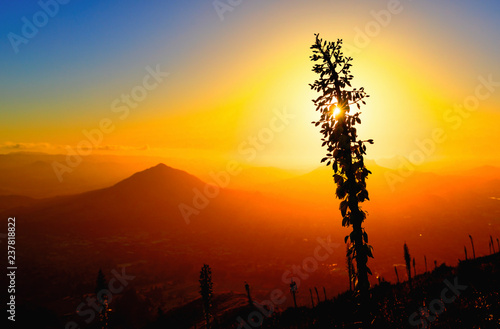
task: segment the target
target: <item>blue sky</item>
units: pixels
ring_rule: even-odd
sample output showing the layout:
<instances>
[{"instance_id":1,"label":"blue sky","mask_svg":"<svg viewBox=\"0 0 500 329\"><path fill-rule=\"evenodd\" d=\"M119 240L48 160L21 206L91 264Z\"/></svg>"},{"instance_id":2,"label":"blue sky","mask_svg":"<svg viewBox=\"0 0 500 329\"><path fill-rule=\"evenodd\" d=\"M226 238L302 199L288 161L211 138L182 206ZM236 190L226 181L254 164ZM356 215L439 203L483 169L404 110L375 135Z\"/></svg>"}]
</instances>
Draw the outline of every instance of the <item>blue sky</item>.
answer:
<instances>
[{"instance_id":1,"label":"blue sky","mask_svg":"<svg viewBox=\"0 0 500 329\"><path fill-rule=\"evenodd\" d=\"M129 136L136 133L138 125L157 121L169 130L166 119L180 108L187 116L205 106L209 109L230 107L222 99L234 97L234 102L247 102L241 116L247 118L257 111L266 111L277 104L302 104L296 89L309 83L302 72L310 66L305 55L303 63L288 63L298 52L307 51L314 32L321 32L327 37L341 37L348 42L354 38L356 28L373 19L371 12L385 9L390 1L364 1L244 0L220 20L212 1L120 1L74 0L60 6L57 14L48 21L28 43L19 45L19 52L15 53L8 37L10 32L22 36L23 16L30 21L41 8L37 1L0 2L0 142L76 143L81 137L78 131L93 124L109 112L109 102L142 79L147 65L159 65L172 74L167 84L144 105L139 114L113 139L133 143ZM415 70L427 75L430 90L447 89L435 94L436 101L446 105L457 101L475 87L478 75L492 74L500 78L500 1L416 1L402 0L403 12L393 17L391 24L374 39L369 47L356 57L361 67L369 67L369 60L386 56L396 66L433 67L430 71ZM150 128L140 140L162 147L174 147L163 133ZM278 91L272 96L242 96L237 100L238 89L253 90L258 94L259 88ZM483 106L485 111L497 111L500 98L497 94ZM400 149L421 132L415 130L393 147ZM300 78L289 92L283 89L294 75ZM394 150L387 147L376 152L384 156L394 154ZM421 120L434 123L431 114ZM265 71L281 72L270 78ZM179 135L176 139L188 140L190 136ZM237 128L246 132L252 125ZM433 127L423 126L422 134ZM185 101L191 91L192 101ZM189 140L186 144L193 145L197 141Z\"/></svg>"}]
</instances>

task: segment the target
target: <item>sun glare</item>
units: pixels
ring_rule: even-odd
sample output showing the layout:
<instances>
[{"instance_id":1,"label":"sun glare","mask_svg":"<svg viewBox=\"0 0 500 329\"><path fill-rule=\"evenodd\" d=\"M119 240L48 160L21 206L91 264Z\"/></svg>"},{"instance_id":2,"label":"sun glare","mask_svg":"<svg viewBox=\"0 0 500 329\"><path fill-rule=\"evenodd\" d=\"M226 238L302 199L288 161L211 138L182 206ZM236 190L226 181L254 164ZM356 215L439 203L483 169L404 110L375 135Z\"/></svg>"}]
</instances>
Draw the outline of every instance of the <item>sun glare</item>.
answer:
<instances>
[{"instance_id":1,"label":"sun glare","mask_svg":"<svg viewBox=\"0 0 500 329\"><path fill-rule=\"evenodd\" d=\"M337 119L338 115L340 115L341 111L339 107L335 105L332 110L333 110L333 113L332 114L335 119Z\"/></svg>"}]
</instances>

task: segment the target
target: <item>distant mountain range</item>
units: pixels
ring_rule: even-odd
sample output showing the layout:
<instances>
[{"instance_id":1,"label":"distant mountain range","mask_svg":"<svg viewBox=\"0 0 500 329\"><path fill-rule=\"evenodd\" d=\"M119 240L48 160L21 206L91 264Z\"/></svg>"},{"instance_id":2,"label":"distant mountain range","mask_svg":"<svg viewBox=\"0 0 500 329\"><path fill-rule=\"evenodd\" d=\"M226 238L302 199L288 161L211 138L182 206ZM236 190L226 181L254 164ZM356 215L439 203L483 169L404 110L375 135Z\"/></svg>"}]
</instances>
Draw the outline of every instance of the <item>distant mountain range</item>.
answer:
<instances>
[{"instance_id":1,"label":"distant mountain range","mask_svg":"<svg viewBox=\"0 0 500 329\"><path fill-rule=\"evenodd\" d=\"M274 288L287 289L283 281L283 273L312 255L318 244L317 239L330 237L340 247L304 281L304 287L325 286L329 295L344 291L347 285L343 238L349 230L341 227L338 201L335 197L331 169L324 167L303 175L285 175L283 180L260 179L247 191L228 188L217 188L188 173L160 163L109 186L82 193L35 199L23 196L0 196L0 217L15 216L18 224L19 263L23 269L19 279L25 290L20 292L20 297L35 301L50 297L54 303L92 291L98 269L110 270L123 267L138 277L133 284L139 290L158 285L164 287L162 306L173 307L197 298L197 280L199 268L205 262L212 266L218 291L243 292L243 281L250 281L257 298L264 298ZM405 177L392 192L385 174L399 172L378 166L373 162L366 162L372 173L367 181L371 200L362 206L369 214L365 225L374 249L375 259L370 260L374 283L378 275L393 281L393 265L402 263L403 243L407 242L413 255L417 260L417 270L423 270L423 256L427 257L430 267L434 260L451 264L463 257L463 246L469 246L468 234L474 235L477 255L486 254L489 235L500 238L500 198L499 169L494 167L483 168L452 176L415 172ZM195 212L185 221L180 205L193 208ZM56 283L67 288L54 293ZM307 294L301 294L300 299L307 299Z\"/></svg>"}]
</instances>

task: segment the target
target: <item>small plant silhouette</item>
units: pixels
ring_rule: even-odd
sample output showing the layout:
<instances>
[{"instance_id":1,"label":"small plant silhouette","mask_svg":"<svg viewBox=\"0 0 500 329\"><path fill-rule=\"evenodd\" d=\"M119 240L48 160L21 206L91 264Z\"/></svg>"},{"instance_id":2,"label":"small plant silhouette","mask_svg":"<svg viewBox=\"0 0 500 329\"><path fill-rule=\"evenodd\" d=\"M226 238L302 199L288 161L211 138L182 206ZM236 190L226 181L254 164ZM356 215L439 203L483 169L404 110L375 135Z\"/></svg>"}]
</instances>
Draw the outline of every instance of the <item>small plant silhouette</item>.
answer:
<instances>
[{"instance_id":1,"label":"small plant silhouette","mask_svg":"<svg viewBox=\"0 0 500 329\"><path fill-rule=\"evenodd\" d=\"M473 254L473 259L474 259L476 258L474 244L473 239L471 235L469 235L470 240L471 242Z\"/></svg>"},{"instance_id":2,"label":"small plant silhouette","mask_svg":"<svg viewBox=\"0 0 500 329\"><path fill-rule=\"evenodd\" d=\"M102 303L105 295L103 297L99 292L104 291L102 290L107 289L107 283L104 275L102 271L102 269L99 269L96 281L96 285L95 292L98 302Z\"/></svg>"},{"instance_id":3,"label":"small plant silhouette","mask_svg":"<svg viewBox=\"0 0 500 329\"><path fill-rule=\"evenodd\" d=\"M253 302L250 291L250 287L248 283L246 281L245 283L245 288L247 295L249 305L253 305Z\"/></svg>"},{"instance_id":4,"label":"small plant silhouette","mask_svg":"<svg viewBox=\"0 0 500 329\"><path fill-rule=\"evenodd\" d=\"M200 272L200 277L199 281L200 285L200 294L202 298L203 306L203 310L207 328L211 328L211 321L212 317L213 317L211 313L213 292L212 274L210 266L206 264L204 264Z\"/></svg>"},{"instance_id":5,"label":"small plant silhouette","mask_svg":"<svg viewBox=\"0 0 500 329\"><path fill-rule=\"evenodd\" d=\"M404 259L405 259L407 275L409 283L411 284L411 258L407 244L406 245L406 241L404 244Z\"/></svg>"},{"instance_id":6,"label":"small plant silhouette","mask_svg":"<svg viewBox=\"0 0 500 329\"><path fill-rule=\"evenodd\" d=\"M318 290L315 286L314 288L316 293L317 299L317 304L321 303L320 302L320 298L319 295Z\"/></svg>"},{"instance_id":7,"label":"small plant silhouette","mask_svg":"<svg viewBox=\"0 0 500 329\"><path fill-rule=\"evenodd\" d=\"M398 267L394 266L395 273L396 275L398 285L400 282L398 273L397 268Z\"/></svg>"},{"instance_id":8,"label":"small plant silhouette","mask_svg":"<svg viewBox=\"0 0 500 329\"><path fill-rule=\"evenodd\" d=\"M296 282L292 279L291 280L290 287L290 291L293 297L294 305L295 308L297 308L296 295L297 290L297 286Z\"/></svg>"},{"instance_id":9,"label":"small plant silhouette","mask_svg":"<svg viewBox=\"0 0 500 329\"><path fill-rule=\"evenodd\" d=\"M108 287L105 277L101 269L99 269L96 281L96 285L95 292L98 305L99 315L98 317L99 321L99 325L101 329L105 329L108 328L108 323L109 319L108 312L109 308L108 303L108 296L103 292L106 292Z\"/></svg>"}]
</instances>

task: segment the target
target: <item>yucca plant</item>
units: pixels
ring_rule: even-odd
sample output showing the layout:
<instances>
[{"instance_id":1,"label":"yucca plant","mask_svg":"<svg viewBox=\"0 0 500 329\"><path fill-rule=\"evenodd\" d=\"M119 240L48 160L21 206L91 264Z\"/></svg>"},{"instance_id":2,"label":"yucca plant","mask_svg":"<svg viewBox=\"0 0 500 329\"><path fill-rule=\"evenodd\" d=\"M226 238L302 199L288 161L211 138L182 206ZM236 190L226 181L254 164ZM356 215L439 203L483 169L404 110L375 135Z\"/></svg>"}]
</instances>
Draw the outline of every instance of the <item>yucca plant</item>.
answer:
<instances>
[{"instance_id":1,"label":"yucca plant","mask_svg":"<svg viewBox=\"0 0 500 329\"><path fill-rule=\"evenodd\" d=\"M213 292L212 274L211 269L209 265L204 264L200 272L200 277L199 281L200 285L200 294L202 298L204 316L206 321L206 327L211 329L211 321L212 317L213 317L211 313Z\"/></svg>"},{"instance_id":2,"label":"yucca plant","mask_svg":"<svg viewBox=\"0 0 500 329\"><path fill-rule=\"evenodd\" d=\"M318 63L313 65L313 71L320 76L310 87L321 94L317 99L313 100L320 117L318 121L313 123L321 128L323 146L327 148L327 155L320 161L332 166L334 181L337 186L336 195L341 201L339 206L342 217L342 226L352 227L352 231L345 239L345 243L349 240L353 243L346 253L352 255L356 261L356 291L367 297L369 286L368 274L372 274L367 265L368 257L373 257L372 248L368 243L368 235L362 225L367 215L361 208L359 204L369 199L366 187L366 178L371 172L365 167L364 158L366 151L365 143L373 144L373 140L359 140L357 133L356 125L361 123L360 113L351 107L355 106L359 110L361 104L365 104L364 98L368 97L363 88L357 89L351 87L352 76L350 70L352 58L343 56L341 39L336 42L323 41L316 33L315 43L311 46L313 53L311 60Z\"/></svg>"},{"instance_id":3,"label":"yucca plant","mask_svg":"<svg viewBox=\"0 0 500 329\"><path fill-rule=\"evenodd\" d=\"M406 267L407 275L409 283L411 284L411 258L408 247L406 243L404 243L404 256Z\"/></svg>"},{"instance_id":4,"label":"yucca plant","mask_svg":"<svg viewBox=\"0 0 500 329\"><path fill-rule=\"evenodd\" d=\"M475 251L473 239L471 235L469 235L469 236L471 242L473 254L473 259L474 259L476 258L475 253Z\"/></svg>"}]
</instances>

